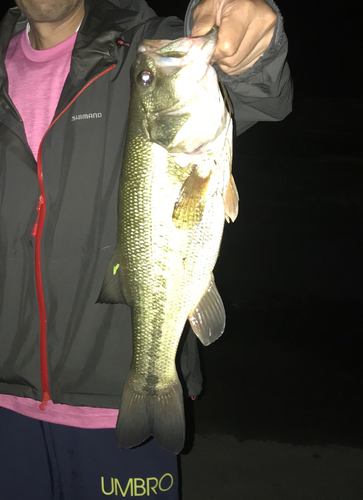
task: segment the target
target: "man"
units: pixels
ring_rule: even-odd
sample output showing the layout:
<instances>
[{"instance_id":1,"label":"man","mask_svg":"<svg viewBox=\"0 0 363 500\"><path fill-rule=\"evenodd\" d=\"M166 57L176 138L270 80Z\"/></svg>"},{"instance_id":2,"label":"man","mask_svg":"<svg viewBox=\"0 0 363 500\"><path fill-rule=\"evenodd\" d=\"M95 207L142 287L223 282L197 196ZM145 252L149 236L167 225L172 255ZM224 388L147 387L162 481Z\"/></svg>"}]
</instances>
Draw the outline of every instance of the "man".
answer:
<instances>
[{"instance_id":1,"label":"man","mask_svg":"<svg viewBox=\"0 0 363 500\"><path fill-rule=\"evenodd\" d=\"M158 447L153 440L133 450L120 450L115 446L114 431L122 390L131 361L131 337L130 314L128 307L95 304L115 244L118 185L127 120L129 92L129 72L139 42L146 38L175 38L183 35L183 24L175 18L159 19L142 0L17 0L18 7L10 10L1 24L0 101L0 497L6 499L102 499L105 495L150 496L157 494L166 499L178 499L176 458ZM291 86L286 59L287 43L278 9L271 0L268 5L262 0L206 0L199 4L192 0L186 14L185 33L194 36L204 34L215 24L220 25L219 38L212 61L218 63L220 79L225 83L233 108L237 133L241 133L258 120L280 120L291 110ZM189 395L196 395L201 388L194 337L188 336L182 356L182 368Z\"/></svg>"}]
</instances>

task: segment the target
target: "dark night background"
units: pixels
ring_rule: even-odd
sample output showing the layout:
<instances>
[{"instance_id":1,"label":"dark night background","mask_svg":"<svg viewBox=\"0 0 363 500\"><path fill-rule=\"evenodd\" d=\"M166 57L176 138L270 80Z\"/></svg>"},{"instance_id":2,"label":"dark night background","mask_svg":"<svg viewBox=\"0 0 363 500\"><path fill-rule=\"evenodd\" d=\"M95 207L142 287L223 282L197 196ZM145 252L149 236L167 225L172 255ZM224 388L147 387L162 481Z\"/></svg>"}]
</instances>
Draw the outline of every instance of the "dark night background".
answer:
<instances>
[{"instance_id":1,"label":"dark night background","mask_svg":"<svg viewBox=\"0 0 363 500\"><path fill-rule=\"evenodd\" d=\"M231 434L239 440L268 440L296 445L336 445L363 449L362 412L363 372L362 367L362 301L363 156L361 120L363 109L358 49L361 44L361 29L353 11L345 16L333 4L279 0L278 4L285 20L285 30L289 39L289 63L294 80L295 94L293 113L281 122L258 123L235 141L234 175L240 196L240 213L235 223L227 226L215 272L216 282L226 307L227 325L224 335L214 344L201 350L205 387L202 397L193 403L195 431L202 434ZM177 15L183 19L188 1L168 2L149 0L149 4L161 15ZM347 491L346 500L363 498L363 494L354 497ZM186 454L192 446L190 437Z\"/></svg>"}]
</instances>

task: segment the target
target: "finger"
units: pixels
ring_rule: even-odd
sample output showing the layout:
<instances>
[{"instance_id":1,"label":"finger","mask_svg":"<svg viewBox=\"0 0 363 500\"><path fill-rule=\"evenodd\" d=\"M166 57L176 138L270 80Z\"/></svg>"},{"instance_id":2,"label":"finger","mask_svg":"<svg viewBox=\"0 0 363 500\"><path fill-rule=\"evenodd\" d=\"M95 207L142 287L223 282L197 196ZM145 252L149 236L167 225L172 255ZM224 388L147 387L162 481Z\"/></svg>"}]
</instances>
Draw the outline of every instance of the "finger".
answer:
<instances>
[{"instance_id":1,"label":"finger","mask_svg":"<svg viewBox=\"0 0 363 500\"><path fill-rule=\"evenodd\" d=\"M218 39L212 60L217 61L232 57L239 51L242 46L242 43L246 35L248 29L248 25L245 19L247 18L238 13L234 12L226 12L222 14L218 35ZM248 49L247 48L242 51L241 56L245 54Z\"/></svg>"},{"instance_id":2,"label":"finger","mask_svg":"<svg viewBox=\"0 0 363 500\"><path fill-rule=\"evenodd\" d=\"M272 28L260 39L251 32L247 33L241 45L233 56L221 58L217 61L221 69L225 72L232 75L239 74L245 71L250 67L262 56L269 45L274 32L274 28Z\"/></svg>"},{"instance_id":3,"label":"finger","mask_svg":"<svg viewBox=\"0 0 363 500\"><path fill-rule=\"evenodd\" d=\"M248 63L244 61L243 63L238 63L238 64L234 66L226 65L221 62L217 63L222 71L227 74L232 75L239 75L246 71L248 69L259 59L260 55L259 55L253 59L251 59Z\"/></svg>"},{"instance_id":4,"label":"finger","mask_svg":"<svg viewBox=\"0 0 363 500\"><path fill-rule=\"evenodd\" d=\"M237 3L226 3L217 17L217 25L220 19L219 39L214 53L212 59L212 63L216 62L220 65L221 69L227 67L230 71L224 71L230 74L236 74L236 67L241 73L252 66L268 47L274 32L274 27L276 20L276 15L268 5L263 1L257 0L243 2L243 8L236 9Z\"/></svg>"},{"instance_id":5,"label":"finger","mask_svg":"<svg viewBox=\"0 0 363 500\"><path fill-rule=\"evenodd\" d=\"M213 6L213 2L210 0L205 0L198 5L195 9L193 15L193 21L194 23L191 32L191 36L201 36L209 32L213 27L216 23L216 17Z\"/></svg>"}]
</instances>

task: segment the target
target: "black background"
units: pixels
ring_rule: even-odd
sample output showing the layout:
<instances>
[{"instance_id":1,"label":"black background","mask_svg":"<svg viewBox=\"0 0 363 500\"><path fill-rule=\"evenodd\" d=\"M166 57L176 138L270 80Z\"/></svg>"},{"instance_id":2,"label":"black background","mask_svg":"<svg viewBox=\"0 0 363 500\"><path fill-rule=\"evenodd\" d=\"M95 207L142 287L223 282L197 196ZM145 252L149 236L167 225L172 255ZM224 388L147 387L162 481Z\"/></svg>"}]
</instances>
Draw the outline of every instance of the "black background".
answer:
<instances>
[{"instance_id":1,"label":"black background","mask_svg":"<svg viewBox=\"0 0 363 500\"><path fill-rule=\"evenodd\" d=\"M205 384L203 396L194 403L196 431L203 433L214 432L232 433L240 439L269 439L297 444L335 444L362 447L362 391L363 387L362 352L362 239L363 214L362 201L363 185L361 119L363 108L359 76L361 71L358 54L361 32L356 13L340 5L327 7L327 3L280 1L279 6L284 16L290 49L288 61L292 71L295 89L294 112L280 123L259 123L235 141L234 174L240 195L240 213L235 223L227 226L215 272L216 282L226 307L228 327L219 341L207 348L201 347ZM165 2L150 0L149 4L161 15L184 16L187 1ZM1 2L2 16L7 5Z\"/></svg>"}]
</instances>

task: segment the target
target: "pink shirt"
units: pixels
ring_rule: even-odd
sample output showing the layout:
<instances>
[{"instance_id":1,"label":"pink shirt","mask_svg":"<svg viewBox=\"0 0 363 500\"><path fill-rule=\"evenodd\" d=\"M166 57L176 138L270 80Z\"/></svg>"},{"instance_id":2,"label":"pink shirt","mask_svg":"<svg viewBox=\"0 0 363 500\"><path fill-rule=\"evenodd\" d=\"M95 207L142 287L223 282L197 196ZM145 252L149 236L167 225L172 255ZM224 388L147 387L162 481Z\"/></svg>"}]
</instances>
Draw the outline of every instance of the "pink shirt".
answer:
<instances>
[{"instance_id":1,"label":"pink shirt","mask_svg":"<svg viewBox=\"0 0 363 500\"><path fill-rule=\"evenodd\" d=\"M36 160L40 143L53 118L65 80L69 72L72 52L77 34L76 33L63 42L49 49L41 50L36 50L32 48L29 42L26 29L12 39L9 45L5 61L9 82L9 94L20 114L23 120L27 139Z\"/></svg>"},{"instance_id":2,"label":"pink shirt","mask_svg":"<svg viewBox=\"0 0 363 500\"><path fill-rule=\"evenodd\" d=\"M65 80L69 72L72 52L76 38L76 33L63 42L49 49L41 50L35 50L31 46L25 29L10 41L5 61L9 82L9 95L23 119L27 141L36 159L40 143L53 118ZM39 408L40 403L32 399L0 394L0 406L10 409L26 416L54 423L86 428L115 428L119 410L103 408L76 407L48 402L45 411Z\"/></svg>"}]
</instances>

